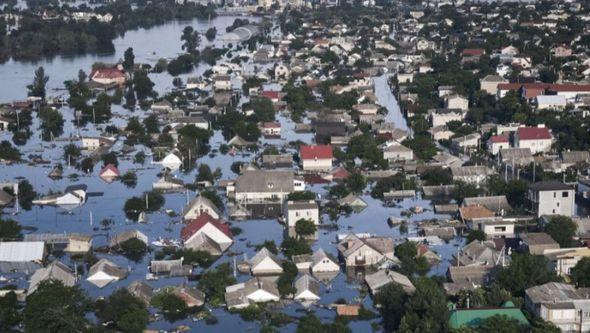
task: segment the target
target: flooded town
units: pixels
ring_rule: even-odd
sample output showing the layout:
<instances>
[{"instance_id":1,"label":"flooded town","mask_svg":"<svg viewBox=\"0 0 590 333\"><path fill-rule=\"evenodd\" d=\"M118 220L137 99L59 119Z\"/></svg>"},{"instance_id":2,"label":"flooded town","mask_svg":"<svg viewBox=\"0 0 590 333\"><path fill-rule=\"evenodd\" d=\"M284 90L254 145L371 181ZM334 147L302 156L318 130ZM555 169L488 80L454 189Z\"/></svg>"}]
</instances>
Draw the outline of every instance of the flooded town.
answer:
<instances>
[{"instance_id":1,"label":"flooded town","mask_svg":"<svg viewBox=\"0 0 590 333\"><path fill-rule=\"evenodd\" d=\"M276 0L197 1L193 0L0 0L0 332L283 332L532 333L590 332L590 116L590 39L590 2L583 0L399 0Z\"/></svg>"}]
</instances>

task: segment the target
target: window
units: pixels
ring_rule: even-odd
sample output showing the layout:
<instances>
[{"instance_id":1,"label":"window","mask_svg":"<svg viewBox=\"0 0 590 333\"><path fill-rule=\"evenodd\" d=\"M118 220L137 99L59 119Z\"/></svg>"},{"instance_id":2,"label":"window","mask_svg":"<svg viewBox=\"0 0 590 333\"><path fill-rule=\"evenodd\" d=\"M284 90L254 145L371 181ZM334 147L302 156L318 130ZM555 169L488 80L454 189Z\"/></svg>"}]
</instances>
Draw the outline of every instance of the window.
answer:
<instances>
[{"instance_id":1,"label":"window","mask_svg":"<svg viewBox=\"0 0 590 333\"><path fill-rule=\"evenodd\" d=\"M563 193L562 191L562 197L565 198L569 196L569 192L568 191L564 191Z\"/></svg>"},{"instance_id":2,"label":"window","mask_svg":"<svg viewBox=\"0 0 590 333\"><path fill-rule=\"evenodd\" d=\"M556 197L556 192L553 192L553 195L555 199Z\"/></svg>"}]
</instances>

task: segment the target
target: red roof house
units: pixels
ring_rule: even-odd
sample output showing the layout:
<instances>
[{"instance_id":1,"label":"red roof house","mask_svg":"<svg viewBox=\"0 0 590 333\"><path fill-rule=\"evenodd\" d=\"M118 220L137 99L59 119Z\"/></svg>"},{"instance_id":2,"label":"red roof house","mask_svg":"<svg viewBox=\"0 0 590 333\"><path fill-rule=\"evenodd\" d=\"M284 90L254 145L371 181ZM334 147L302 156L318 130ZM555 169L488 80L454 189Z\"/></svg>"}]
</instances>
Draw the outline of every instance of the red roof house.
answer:
<instances>
[{"instance_id":1,"label":"red roof house","mask_svg":"<svg viewBox=\"0 0 590 333\"><path fill-rule=\"evenodd\" d=\"M260 96L270 99L274 104L280 100L279 91L263 91Z\"/></svg>"},{"instance_id":2,"label":"red roof house","mask_svg":"<svg viewBox=\"0 0 590 333\"><path fill-rule=\"evenodd\" d=\"M195 219L190 221L184 228L182 228L180 236L184 243L184 247L195 250L205 251L215 255L219 255L233 244L233 236L228 224L222 223L221 221L214 218L205 212L200 215Z\"/></svg>"},{"instance_id":3,"label":"red roof house","mask_svg":"<svg viewBox=\"0 0 590 333\"><path fill-rule=\"evenodd\" d=\"M120 176L120 172L116 166L112 164L108 164L100 170L99 175L102 179L108 182L112 182L115 178Z\"/></svg>"},{"instance_id":4,"label":"red roof house","mask_svg":"<svg viewBox=\"0 0 590 333\"><path fill-rule=\"evenodd\" d=\"M517 131L515 137L515 146L519 148L529 148L533 154L547 152L551 149L551 146L553 142L553 138L551 133L548 128L542 127L520 127Z\"/></svg>"},{"instance_id":5,"label":"red roof house","mask_svg":"<svg viewBox=\"0 0 590 333\"><path fill-rule=\"evenodd\" d=\"M123 69L116 67L110 68L103 68L93 69L88 78L92 81L104 84L116 84L121 85L125 83L127 77Z\"/></svg>"},{"instance_id":6,"label":"red roof house","mask_svg":"<svg viewBox=\"0 0 590 333\"><path fill-rule=\"evenodd\" d=\"M303 166L303 170L324 170L326 171L332 169L333 151L331 145L311 145L307 146L301 146L299 153Z\"/></svg>"}]
</instances>

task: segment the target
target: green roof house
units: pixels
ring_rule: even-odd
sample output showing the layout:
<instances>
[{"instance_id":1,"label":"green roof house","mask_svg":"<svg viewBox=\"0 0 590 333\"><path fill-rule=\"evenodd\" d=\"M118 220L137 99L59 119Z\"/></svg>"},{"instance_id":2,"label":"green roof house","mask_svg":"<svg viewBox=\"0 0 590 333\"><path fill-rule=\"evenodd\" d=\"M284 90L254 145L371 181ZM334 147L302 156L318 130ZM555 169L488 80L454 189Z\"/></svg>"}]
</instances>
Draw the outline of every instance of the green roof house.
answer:
<instances>
[{"instance_id":1,"label":"green roof house","mask_svg":"<svg viewBox=\"0 0 590 333\"><path fill-rule=\"evenodd\" d=\"M458 329L462 327L477 327L482 321L495 315L504 315L512 319L516 320L521 324L525 326L530 326L530 324L520 309L515 306L513 302L507 301L501 307L489 308L476 308L456 309L453 304L450 310L449 325L452 329Z\"/></svg>"}]
</instances>

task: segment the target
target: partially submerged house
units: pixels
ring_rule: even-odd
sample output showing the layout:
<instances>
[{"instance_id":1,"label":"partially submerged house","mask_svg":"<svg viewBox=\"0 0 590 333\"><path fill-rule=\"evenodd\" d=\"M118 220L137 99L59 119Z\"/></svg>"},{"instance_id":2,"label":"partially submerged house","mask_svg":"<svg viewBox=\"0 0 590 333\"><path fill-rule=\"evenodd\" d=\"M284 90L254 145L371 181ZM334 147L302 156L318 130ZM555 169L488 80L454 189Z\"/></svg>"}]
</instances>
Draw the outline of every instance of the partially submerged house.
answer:
<instances>
[{"instance_id":1,"label":"partially submerged house","mask_svg":"<svg viewBox=\"0 0 590 333\"><path fill-rule=\"evenodd\" d=\"M233 236L228 225L214 218L205 212L201 214L195 219L190 221L181 231L181 238L185 248L186 248L198 251L204 251L214 255L219 255L228 249L233 243Z\"/></svg>"},{"instance_id":2,"label":"partially submerged house","mask_svg":"<svg viewBox=\"0 0 590 333\"><path fill-rule=\"evenodd\" d=\"M379 264L386 260L393 260L394 244L392 238L386 237L359 237L354 234L349 234L338 243L339 254L347 267L362 266L369 266Z\"/></svg>"},{"instance_id":3,"label":"partially submerged house","mask_svg":"<svg viewBox=\"0 0 590 333\"><path fill-rule=\"evenodd\" d=\"M89 269L88 274L87 281L93 284L99 288L103 288L104 287L112 282L117 281L123 279L128 275L128 271L122 268L104 257L95 264Z\"/></svg>"},{"instance_id":4,"label":"partially submerged house","mask_svg":"<svg viewBox=\"0 0 590 333\"><path fill-rule=\"evenodd\" d=\"M228 309L239 309L247 307L251 304L256 303L275 302L280 300L280 294L276 282L276 278L268 277L255 277L245 282L236 284L226 287L225 296L226 304Z\"/></svg>"}]
</instances>

